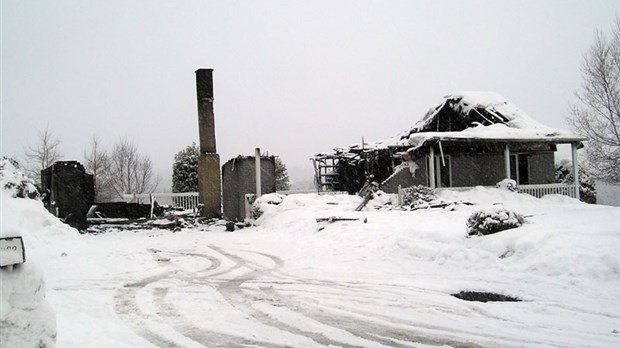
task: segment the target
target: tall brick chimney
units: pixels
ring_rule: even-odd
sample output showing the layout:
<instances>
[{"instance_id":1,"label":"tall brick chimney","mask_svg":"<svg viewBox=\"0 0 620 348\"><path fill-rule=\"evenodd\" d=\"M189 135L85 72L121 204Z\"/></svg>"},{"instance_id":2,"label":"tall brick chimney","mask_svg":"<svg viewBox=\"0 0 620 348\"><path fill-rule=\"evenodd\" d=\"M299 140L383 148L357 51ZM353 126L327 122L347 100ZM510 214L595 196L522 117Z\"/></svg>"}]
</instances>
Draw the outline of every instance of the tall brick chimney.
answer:
<instances>
[{"instance_id":1,"label":"tall brick chimney","mask_svg":"<svg viewBox=\"0 0 620 348\"><path fill-rule=\"evenodd\" d=\"M200 147L200 155L198 159L198 178L200 201L204 205L203 216L208 218L221 217L221 183L220 160L219 156L216 152L215 124L213 104L213 87L212 68L196 69L196 81Z\"/></svg>"}]
</instances>

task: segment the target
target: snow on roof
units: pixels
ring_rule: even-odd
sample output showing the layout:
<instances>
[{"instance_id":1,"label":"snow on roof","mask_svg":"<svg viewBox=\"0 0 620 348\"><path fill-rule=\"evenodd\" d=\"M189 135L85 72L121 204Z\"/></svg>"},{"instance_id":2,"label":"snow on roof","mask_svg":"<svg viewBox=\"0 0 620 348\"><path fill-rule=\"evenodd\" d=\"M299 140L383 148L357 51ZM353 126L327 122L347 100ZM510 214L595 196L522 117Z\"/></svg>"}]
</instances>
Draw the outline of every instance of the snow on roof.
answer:
<instances>
[{"instance_id":1,"label":"snow on roof","mask_svg":"<svg viewBox=\"0 0 620 348\"><path fill-rule=\"evenodd\" d=\"M556 129L540 124L520 109L495 92L468 91L466 92L456 92L445 96L439 104L429 110L423 118L407 131L393 137L378 141L364 144L364 149L379 149L393 146L414 147L419 147L429 140L459 140L476 139L480 140L533 141L562 143L579 142L585 140L566 131ZM349 149L361 149L361 145L353 145Z\"/></svg>"},{"instance_id":2,"label":"snow on roof","mask_svg":"<svg viewBox=\"0 0 620 348\"><path fill-rule=\"evenodd\" d=\"M434 108L430 109L422 120L416 124L412 130L417 129L420 131L434 119L442 108L447 105L462 116L466 116L473 112L478 113L482 110L486 111L496 119L487 120L493 123L501 122L507 124L509 127L521 129L536 129L545 130L553 132L552 128L547 127L537 122L520 109L500 95L494 92L471 91L465 92L456 92L446 96L439 105ZM479 115L484 119L485 115Z\"/></svg>"}]
</instances>

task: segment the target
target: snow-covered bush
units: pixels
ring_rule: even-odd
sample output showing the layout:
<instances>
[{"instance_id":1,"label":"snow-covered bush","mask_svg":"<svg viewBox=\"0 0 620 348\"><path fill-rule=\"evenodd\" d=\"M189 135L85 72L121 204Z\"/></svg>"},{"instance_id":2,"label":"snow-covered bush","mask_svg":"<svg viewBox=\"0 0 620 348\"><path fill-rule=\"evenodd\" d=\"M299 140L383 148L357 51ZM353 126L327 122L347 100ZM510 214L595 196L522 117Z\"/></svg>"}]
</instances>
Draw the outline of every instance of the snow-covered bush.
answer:
<instances>
[{"instance_id":1,"label":"snow-covered bush","mask_svg":"<svg viewBox=\"0 0 620 348\"><path fill-rule=\"evenodd\" d=\"M13 159L5 157L1 157L0 160L0 185L2 190L7 191L12 197L19 198L29 198L34 199L40 196L33 180L25 175L20 169L18 162Z\"/></svg>"},{"instance_id":2,"label":"snow-covered bush","mask_svg":"<svg viewBox=\"0 0 620 348\"><path fill-rule=\"evenodd\" d=\"M517 189L517 184L515 180L511 179L504 179L496 184L496 188L502 189L503 190L507 190L513 192L515 192Z\"/></svg>"},{"instance_id":3,"label":"snow-covered bush","mask_svg":"<svg viewBox=\"0 0 620 348\"><path fill-rule=\"evenodd\" d=\"M427 203L432 201L436 199L434 192L431 188L420 185L416 185L418 186L413 186L402 189L403 199L403 205L417 205Z\"/></svg>"},{"instance_id":4,"label":"snow-covered bush","mask_svg":"<svg viewBox=\"0 0 620 348\"><path fill-rule=\"evenodd\" d=\"M588 169L583 164L578 164L578 172L580 184L580 200L587 203L596 203L596 189L595 180ZM556 164L555 178L556 182L567 184L573 183L573 169L572 164L569 160L564 160Z\"/></svg>"},{"instance_id":5,"label":"snow-covered bush","mask_svg":"<svg viewBox=\"0 0 620 348\"><path fill-rule=\"evenodd\" d=\"M474 212L467 220L467 229L468 235L486 235L521 226L525 222L524 217L520 214L501 207L497 207L489 209Z\"/></svg>"}]
</instances>

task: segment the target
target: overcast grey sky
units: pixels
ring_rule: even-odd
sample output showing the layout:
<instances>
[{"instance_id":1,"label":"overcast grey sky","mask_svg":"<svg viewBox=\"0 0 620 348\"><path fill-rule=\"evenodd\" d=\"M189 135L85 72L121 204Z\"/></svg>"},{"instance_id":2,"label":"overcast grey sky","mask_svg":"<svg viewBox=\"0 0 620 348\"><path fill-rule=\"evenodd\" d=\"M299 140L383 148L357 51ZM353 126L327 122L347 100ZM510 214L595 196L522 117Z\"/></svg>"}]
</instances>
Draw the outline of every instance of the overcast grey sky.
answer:
<instances>
[{"instance_id":1,"label":"overcast grey sky","mask_svg":"<svg viewBox=\"0 0 620 348\"><path fill-rule=\"evenodd\" d=\"M592 43L597 28L607 32L620 8L620 0L546 1L164 1L1 0L1 154L21 158L26 146L37 141L37 131L48 127L60 137L64 158L81 160L90 140L96 133L109 148L122 137L135 141L141 152L150 156L163 180L161 189L169 189L174 154L198 138L194 71L200 67L213 67L217 146L223 163L238 154L252 154L255 146L281 157L296 180L313 175L309 158L316 153L352 143L389 137L410 127L448 93L461 90L486 90L498 92L544 125L567 129L565 117L574 92L581 84L581 58Z\"/></svg>"}]
</instances>

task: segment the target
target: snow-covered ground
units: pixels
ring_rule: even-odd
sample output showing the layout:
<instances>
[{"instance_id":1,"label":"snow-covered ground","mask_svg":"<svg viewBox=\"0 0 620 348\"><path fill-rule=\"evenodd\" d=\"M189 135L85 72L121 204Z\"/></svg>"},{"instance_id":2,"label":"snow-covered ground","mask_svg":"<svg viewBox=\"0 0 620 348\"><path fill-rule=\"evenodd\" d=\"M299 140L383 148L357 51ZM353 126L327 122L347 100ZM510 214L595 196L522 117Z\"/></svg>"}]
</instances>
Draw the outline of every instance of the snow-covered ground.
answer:
<instances>
[{"instance_id":1,"label":"snow-covered ground","mask_svg":"<svg viewBox=\"0 0 620 348\"><path fill-rule=\"evenodd\" d=\"M456 204L441 208L407 211L385 208L386 194L374 200L361 212L353 211L363 198L345 195L321 196L316 195L264 196L261 202L272 201L279 205L262 204L264 212L255 226L227 233L222 225L198 227L175 232L159 230L117 231L85 236L54 223L46 212L33 201L3 197L2 218L22 225L29 261L38 264L47 280L47 299L57 314L57 347L309 347L332 346L355 347L424 347L431 346L480 347L620 347L620 208L589 205L559 195L537 199L526 195L482 187L466 192L442 192L439 199L451 202L471 202L475 205ZM498 205L525 215L526 223L521 227L486 236L466 238L466 221L472 212ZM493 292L520 298L522 302L466 302L450 295L463 290ZM315 222L333 216L360 220Z\"/></svg>"}]
</instances>

